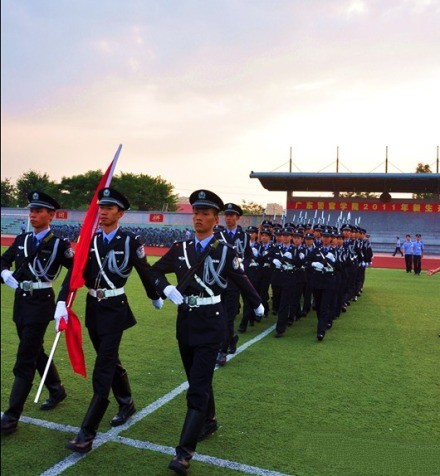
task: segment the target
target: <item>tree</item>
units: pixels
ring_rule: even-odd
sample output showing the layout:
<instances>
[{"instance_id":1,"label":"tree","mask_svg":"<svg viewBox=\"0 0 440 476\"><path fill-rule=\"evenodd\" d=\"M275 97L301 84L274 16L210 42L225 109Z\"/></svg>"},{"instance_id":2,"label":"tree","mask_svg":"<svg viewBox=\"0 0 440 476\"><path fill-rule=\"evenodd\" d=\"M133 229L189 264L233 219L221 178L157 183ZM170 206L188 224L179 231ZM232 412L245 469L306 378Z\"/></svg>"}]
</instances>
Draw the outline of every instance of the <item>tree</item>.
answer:
<instances>
[{"instance_id":1,"label":"tree","mask_svg":"<svg viewBox=\"0 0 440 476\"><path fill-rule=\"evenodd\" d=\"M418 163L416 170L416 173L432 173L430 166L431 165L426 164Z\"/></svg>"},{"instance_id":2,"label":"tree","mask_svg":"<svg viewBox=\"0 0 440 476\"><path fill-rule=\"evenodd\" d=\"M174 186L159 176L155 178L145 174L122 173L114 177L112 184L114 187L124 193L131 205L131 210L136 210L145 211L154 210L175 211L177 208L178 196L173 193Z\"/></svg>"},{"instance_id":3,"label":"tree","mask_svg":"<svg viewBox=\"0 0 440 476\"><path fill-rule=\"evenodd\" d=\"M31 170L21 175L16 184L16 193L18 206L23 207L27 206L28 202L28 193L34 190L38 190L47 193L57 200L61 200L61 195L59 187L55 182L50 180L47 172L42 175L38 172Z\"/></svg>"},{"instance_id":4,"label":"tree","mask_svg":"<svg viewBox=\"0 0 440 476\"><path fill-rule=\"evenodd\" d=\"M16 191L15 186L11 183L10 179L6 178L6 179L1 181L1 207L12 207L16 205Z\"/></svg>"},{"instance_id":5,"label":"tree","mask_svg":"<svg viewBox=\"0 0 440 476\"><path fill-rule=\"evenodd\" d=\"M375 199L379 198L379 195L374 193L368 192L339 192L336 196L337 192L334 192L334 196L340 198L350 198L371 199Z\"/></svg>"},{"instance_id":6,"label":"tree","mask_svg":"<svg viewBox=\"0 0 440 476\"><path fill-rule=\"evenodd\" d=\"M414 194L411 196L415 199L438 200L438 196L434 194L430 193L417 193L419 194ZM430 166L430 165L426 164L418 163L416 170L416 173L432 173Z\"/></svg>"},{"instance_id":7,"label":"tree","mask_svg":"<svg viewBox=\"0 0 440 476\"><path fill-rule=\"evenodd\" d=\"M264 207L252 201L248 202L246 200L242 200L241 206L244 215L262 215L264 211Z\"/></svg>"},{"instance_id":8,"label":"tree","mask_svg":"<svg viewBox=\"0 0 440 476\"><path fill-rule=\"evenodd\" d=\"M77 210L86 209L90 202L103 174L102 170L92 170L82 174L69 177L63 177L59 186L60 191L62 195L61 204L63 208Z\"/></svg>"}]
</instances>

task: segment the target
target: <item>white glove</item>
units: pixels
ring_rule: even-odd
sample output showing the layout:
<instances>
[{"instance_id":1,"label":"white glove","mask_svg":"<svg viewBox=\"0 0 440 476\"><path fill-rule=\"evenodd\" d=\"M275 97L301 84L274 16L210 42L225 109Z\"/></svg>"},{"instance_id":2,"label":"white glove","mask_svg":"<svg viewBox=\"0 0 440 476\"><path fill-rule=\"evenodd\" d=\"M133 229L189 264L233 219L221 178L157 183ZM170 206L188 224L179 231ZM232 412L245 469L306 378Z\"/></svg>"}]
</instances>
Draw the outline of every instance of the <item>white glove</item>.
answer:
<instances>
[{"instance_id":1,"label":"white glove","mask_svg":"<svg viewBox=\"0 0 440 476\"><path fill-rule=\"evenodd\" d=\"M252 247L252 252L254 256L254 257L258 257L259 254L259 250L254 247Z\"/></svg>"},{"instance_id":2,"label":"white glove","mask_svg":"<svg viewBox=\"0 0 440 476\"><path fill-rule=\"evenodd\" d=\"M59 332L59 327L61 319L62 319L62 317L67 325L68 319L68 313L65 301L58 301L56 307L55 313L54 315L56 332Z\"/></svg>"},{"instance_id":3,"label":"white glove","mask_svg":"<svg viewBox=\"0 0 440 476\"><path fill-rule=\"evenodd\" d=\"M362 267L366 267L367 265L367 263L363 261L362 260L361 265Z\"/></svg>"},{"instance_id":4,"label":"white glove","mask_svg":"<svg viewBox=\"0 0 440 476\"><path fill-rule=\"evenodd\" d=\"M281 264L283 264L279 261L281 260L275 259L274 258L273 263L277 269L281 268Z\"/></svg>"},{"instance_id":5,"label":"white glove","mask_svg":"<svg viewBox=\"0 0 440 476\"><path fill-rule=\"evenodd\" d=\"M159 297L158 299L154 300L152 300L152 304L156 309L160 310L162 308L163 304L163 299Z\"/></svg>"},{"instance_id":6,"label":"white glove","mask_svg":"<svg viewBox=\"0 0 440 476\"><path fill-rule=\"evenodd\" d=\"M18 285L18 281L14 278L13 273L9 270L5 269L1 272L1 276L5 284L13 289L17 289L19 284Z\"/></svg>"},{"instance_id":7,"label":"white glove","mask_svg":"<svg viewBox=\"0 0 440 476\"><path fill-rule=\"evenodd\" d=\"M174 304L179 305L183 303L183 297L176 287L177 286L170 285L166 286L163 292L164 292L165 296L171 300Z\"/></svg>"},{"instance_id":8,"label":"white glove","mask_svg":"<svg viewBox=\"0 0 440 476\"><path fill-rule=\"evenodd\" d=\"M324 266L322 263L318 262L312 262L312 267L317 270L323 270Z\"/></svg>"},{"instance_id":9,"label":"white glove","mask_svg":"<svg viewBox=\"0 0 440 476\"><path fill-rule=\"evenodd\" d=\"M288 259L292 259L292 254L289 252L285 252L283 256Z\"/></svg>"},{"instance_id":10,"label":"white glove","mask_svg":"<svg viewBox=\"0 0 440 476\"><path fill-rule=\"evenodd\" d=\"M260 304L255 310L254 308L254 312L257 317L261 317L265 315L264 314L265 309L263 305L264 304Z\"/></svg>"},{"instance_id":11,"label":"white glove","mask_svg":"<svg viewBox=\"0 0 440 476\"><path fill-rule=\"evenodd\" d=\"M336 259L334 254L333 254L330 252L328 252L325 256L327 259L333 263L334 263Z\"/></svg>"},{"instance_id":12,"label":"white glove","mask_svg":"<svg viewBox=\"0 0 440 476\"><path fill-rule=\"evenodd\" d=\"M305 257L304 253L300 252L299 255L300 260L303 260Z\"/></svg>"}]
</instances>

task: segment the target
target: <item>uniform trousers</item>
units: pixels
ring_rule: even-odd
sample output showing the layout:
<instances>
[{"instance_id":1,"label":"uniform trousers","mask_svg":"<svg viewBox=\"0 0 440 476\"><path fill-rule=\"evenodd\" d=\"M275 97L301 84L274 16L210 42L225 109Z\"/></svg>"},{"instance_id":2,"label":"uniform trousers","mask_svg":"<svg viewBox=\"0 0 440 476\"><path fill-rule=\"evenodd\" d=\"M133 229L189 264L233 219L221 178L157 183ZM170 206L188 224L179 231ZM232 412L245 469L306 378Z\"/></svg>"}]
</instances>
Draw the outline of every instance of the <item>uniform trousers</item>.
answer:
<instances>
[{"instance_id":1,"label":"uniform trousers","mask_svg":"<svg viewBox=\"0 0 440 476\"><path fill-rule=\"evenodd\" d=\"M357 271L357 262L353 263L346 267L346 276L347 278L345 282L344 302L347 303L354 297L355 293L355 283Z\"/></svg>"},{"instance_id":2,"label":"uniform trousers","mask_svg":"<svg viewBox=\"0 0 440 476\"><path fill-rule=\"evenodd\" d=\"M44 350L43 343L45 333L48 326L49 322L37 322L39 323L20 324L16 324L17 333L19 338L19 344L17 352L16 361L13 370L14 375L25 380L32 384L35 374L36 369L42 377L47 364L48 357ZM61 383L59 375L52 360L45 381L46 386L56 385Z\"/></svg>"},{"instance_id":3,"label":"uniform trousers","mask_svg":"<svg viewBox=\"0 0 440 476\"><path fill-rule=\"evenodd\" d=\"M413 255L413 263L414 273L416 274L420 274L421 272L421 259L422 259L421 255Z\"/></svg>"},{"instance_id":4,"label":"uniform trousers","mask_svg":"<svg viewBox=\"0 0 440 476\"><path fill-rule=\"evenodd\" d=\"M301 287L297 283L293 272L285 272L285 282L281 289L276 328L276 332L282 333L286 330L288 323L293 321L299 308L299 305L301 293Z\"/></svg>"},{"instance_id":5,"label":"uniform trousers","mask_svg":"<svg viewBox=\"0 0 440 476\"><path fill-rule=\"evenodd\" d=\"M411 272L412 268L413 259L413 255L411 254L405 254L405 258L406 272L409 273Z\"/></svg>"},{"instance_id":6,"label":"uniform trousers","mask_svg":"<svg viewBox=\"0 0 440 476\"><path fill-rule=\"evenodd\" d=\"M224 310L226 314L227 320L226 324L227 328L227 340L222 343L220 350L223 352L227 353L229 345L233 343L234 333L234 322L236 317L239 312L240 304L240 289L233 287L235 288L226 289L222 295L222 301Z\"/></svg>"},{"instance_id":7,"label":"uniform trousers","mask_svg":"<svg viewBox=\"0 0 440 476\"><path fill-rule=\"evenodd\" d=\"M248 299L244 295L243 300L243 316L238 329L246 330L248 323L252 323L256 320L254 312L251 304ZM258 268L259 267L249 267L246 272L249 279L252 284L258 293L260 294L259 290L262 276Z\"/></svg>"},{"instance_id":8,"label":"uniform trousers","mask_svg":"<svg viewBox=\"0 0 440 476\"><path fill-rule=\"evenodd\" d=\"M335 275L335 279L334 312L333 319L340 317L342 307L344 304L343 298L344 298L344 272L337 272Z\"/></svg>"},{"instance_id":9,"label":"uniform trousers","mask_svg":"<svg viewBox=\"0 0 440 476\"><path fill-rule=\"evenodd\" d=\"M100 335L94 330L89 328L88 333L97 355L95 361L92 380L93 384L93 392L103 398L108 398L112 386L124 375L125 371L119 359L119 348L123 332L119 332L106 335Z\"/></svg>"},{"instance_id":10,"label":"uniform trousers","mask_svg":"<svg viewBox=\"0 0 440 476\"><path fill-rule=\"evenodd\" d=\"M192 409L202 412L206 415L207 419L211 419L215 417L215 405L212 384L213 375L216 363L219 345L218 343L213 344L193 345L191 346L179 340L178 342L181 358L186 374L189 386L186 396L188 409Z\"/></svg>"},{"instance_id":11,"label":"uniform trousers","mask_svg":"<svg viewBox=\"0 0 440 476\"><path fill-rule=\"evenodd\" d=\"M359 295L361 293L365 279L365 269L367 269L363 266L359 266L357 270L355 282L355 295Z\"/></svg>"},{"instance_id":12,"label":"uniform trousers","mask_svg":"<svg viewBox=\"0 0 440 476\"><path fill-rule=\"evenodd\" d=\"M315 301L316 310L318 322L317 329L317 333L325 333L327 329L327 323L332 321L332 312L334 300L334 291L332 288L320 289L314 288L313 293Z\"/></svg>"}]
</instances>

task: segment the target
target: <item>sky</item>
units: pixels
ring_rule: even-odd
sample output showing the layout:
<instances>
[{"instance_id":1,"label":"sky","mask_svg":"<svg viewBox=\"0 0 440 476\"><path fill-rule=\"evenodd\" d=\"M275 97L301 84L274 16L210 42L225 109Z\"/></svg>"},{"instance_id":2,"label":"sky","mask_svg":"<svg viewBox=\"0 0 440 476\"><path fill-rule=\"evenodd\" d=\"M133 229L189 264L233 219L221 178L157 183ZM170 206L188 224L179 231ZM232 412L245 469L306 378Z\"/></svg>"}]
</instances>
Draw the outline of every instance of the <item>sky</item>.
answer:
<instances>
[{"instance_id":1,"label":"sky","mask_svg":"<svg viewBox=\"0 0 440 476\"><path fill-rule=\"evenodd\" d=\"M123 146L116 171L164 177L182 197L201 187L218 193L225 202L285 203L286 193L266 191L257 179L249 179L250 172L288 172L291 155L293 172L335 172L338 149L340 172L385 172L386 147L388 147L388 172L415 172L418 163L429 164L435 172L440 135L440 0L167 0L1 0L1 178L14 182L29 169L48 174L52 180L100 169L105 171L119 144Z\"/></svg>"}]
</instances>

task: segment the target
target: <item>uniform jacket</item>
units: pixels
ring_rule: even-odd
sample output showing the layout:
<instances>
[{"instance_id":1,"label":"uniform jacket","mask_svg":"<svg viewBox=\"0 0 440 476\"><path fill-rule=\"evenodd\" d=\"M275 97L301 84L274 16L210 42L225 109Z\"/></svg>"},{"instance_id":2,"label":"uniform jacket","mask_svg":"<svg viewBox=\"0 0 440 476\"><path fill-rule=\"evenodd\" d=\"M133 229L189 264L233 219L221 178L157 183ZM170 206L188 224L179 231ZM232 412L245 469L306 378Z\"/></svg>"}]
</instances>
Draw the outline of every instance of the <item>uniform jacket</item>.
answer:
<instances>
[{"instance_id":1,"label":"uniform jacket","mask_svg":"<svg viewBox=\"0 0 440 476\"><path fill-rule=\"evenodd\" d=\"M337 256L336 250L332 247L328 247L328 251L325 251L323 246L319 246L310 251L305 258L305 265L308 270L310 270L310 275L309 273L311 287L318 289L332 289L334 282L335 271L338 264L337 262L332 262L325 257L328 252L332 253L336 258ZM315 270L312 266L312 262L319 262L323 264L325 268L323 271Z\"/></svg>"},{"instance_id":2,"label":"uniform jacket","mask_svg":"<svg viewBox=\"0 0 440 476\"><path fill-rule=\"evenodd\" d=\"M1 257L1 270L10 269L15 261L15 271L14 275L19 283L25 281L40 282L52 282L57 276L61 266L71 268L74 254L69 241L61 239L52 234L51 238L40 246L37 253L27 266L21 267L23 260L32 253L33 232L17 235L12 244ZM18 323L47 322L53 319L55 308L54 292L52 288L35 289L31 292L17 287L15 294L13 320Z\"/></svg>"},{"instance_id":3,"label":"uniform jacket","mask_svg":"<svg viewBox=\"0 0 440 476\"><path fill-rule=\"evenodd\" d=\"M220 296L230 281L246 296L253 308L257 308L262 301L240 265L240 261L233 247L213 237L210 243L211 249L209 256L205 258L203 265L199 268L196 274L203 284L197 283L197 278L193 277L187 288L181 291L184 296L192 296L209 297L209 293L204 286L208 287L214 296ZM226 335L226 321L222 303L204 305L197 307L190 307L185 304L179 306L176 327L176 335L178 340L190 345L197 345L219 343L225 340ZM163 290L170 284L164 275L175 272L179 285L189 268L195 265L200 259L196 252L194 240L176 241L168 252L152 266L155 287L164 298Z\"/></svg>"},{"instance_id":4,"label":"uniform jacket","mask_svg":"<svg viewBox=\"0 0 440 476\"><path fill-rule=\"evenodd\" d=\"M112 287L107 281L101 271L101 266L114 288L123 288L133 268L137 271L147 295L152 300L158 299L159 295L156 292L151 279L151 267L147 262L143 245L136 239L132 233L126 232L119 228L109 245L104 246L102 232L98 231L92 240L89 251L88 260L84 272L85 285L90 289L111 289ZM100 300L87 294L86 307L86 326L95 330L101 335L116 333L135 325L136 321L128 303L126 293ZM68 286L68 275L63 284L63 293Z\"/></svg>"}]
</instances>

